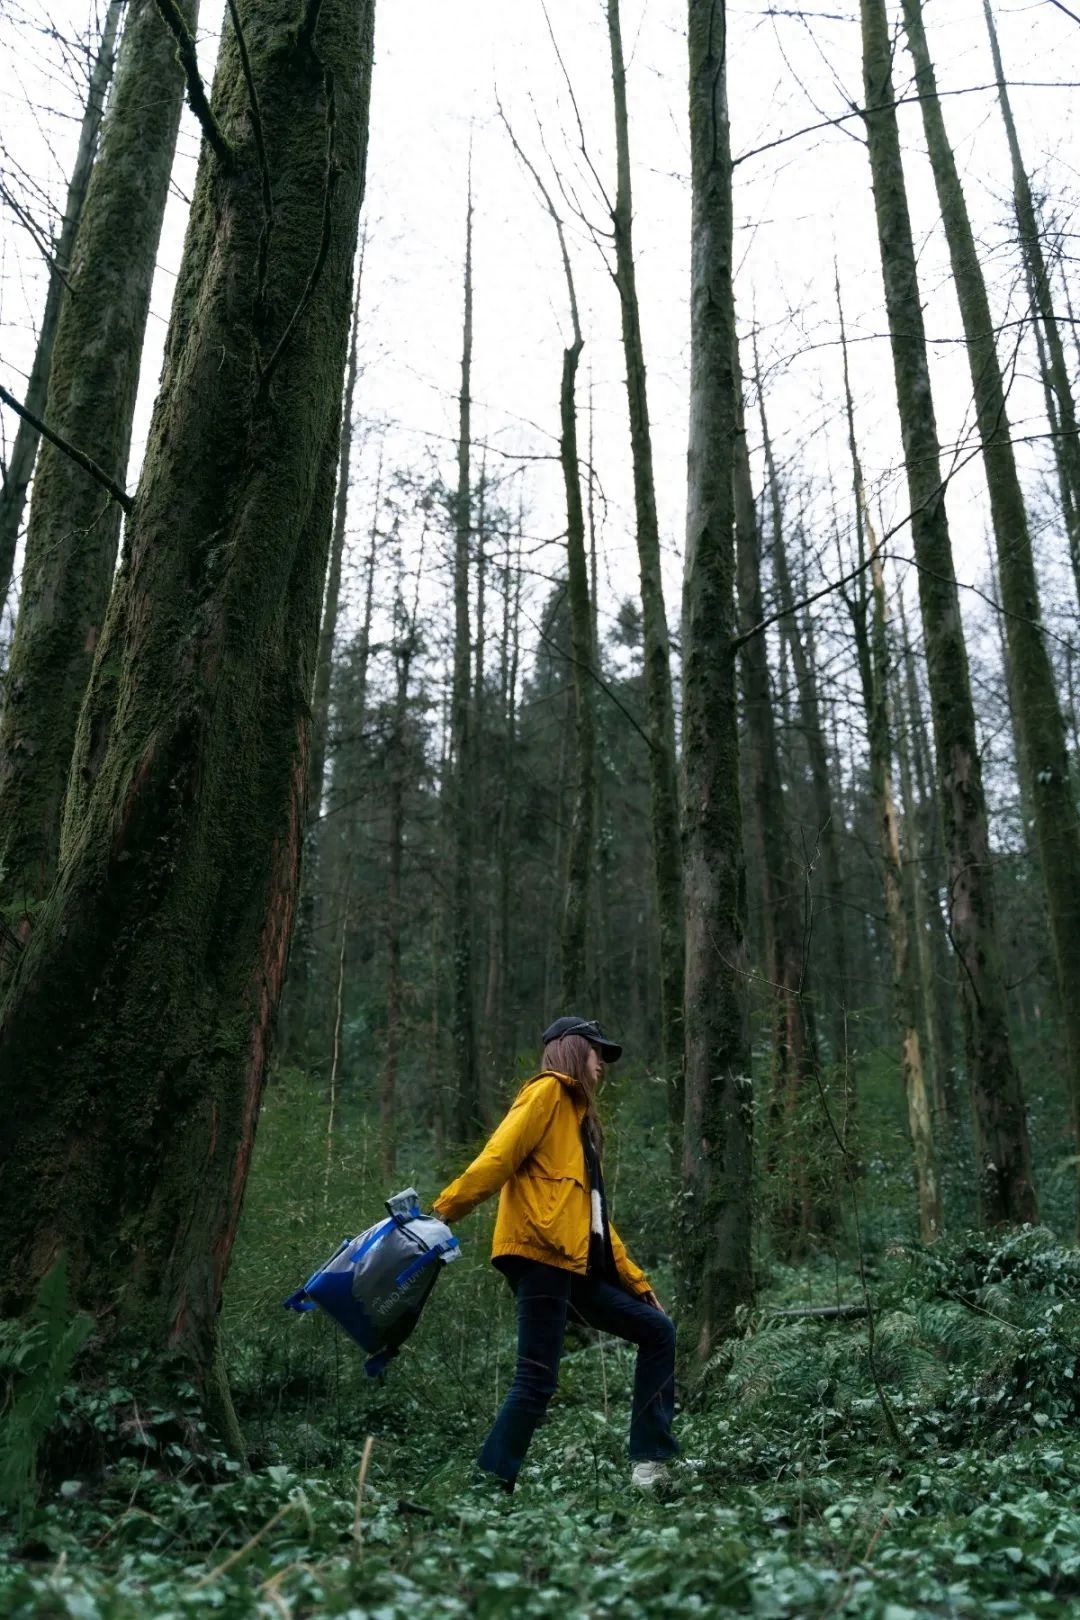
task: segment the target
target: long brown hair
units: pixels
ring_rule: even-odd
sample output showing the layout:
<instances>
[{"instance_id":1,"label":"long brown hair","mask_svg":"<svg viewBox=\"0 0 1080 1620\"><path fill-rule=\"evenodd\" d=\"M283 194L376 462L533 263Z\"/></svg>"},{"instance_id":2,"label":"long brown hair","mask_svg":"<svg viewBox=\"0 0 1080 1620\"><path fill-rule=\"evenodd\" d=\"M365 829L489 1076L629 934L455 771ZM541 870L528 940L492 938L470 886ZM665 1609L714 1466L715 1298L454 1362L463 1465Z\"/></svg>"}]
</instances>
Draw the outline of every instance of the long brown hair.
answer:
<instances>
[{"instance_id":1,"label":"long brown hair","mask_svg":"<svg viewBox=\"0 0 1080 1620\"><path fill-rule=\"evenodd\" d=\"M585 1125L598 1156L602 1154L604 1137L596 1106L596 1084L588 1076L588 1058L592 1045L580 1034L567 1034L548 1043L543 1049L541 1064L543 1070L552 1070L567 1075L578 1084L586 1100Z\"/></svg>"}]
</instances>

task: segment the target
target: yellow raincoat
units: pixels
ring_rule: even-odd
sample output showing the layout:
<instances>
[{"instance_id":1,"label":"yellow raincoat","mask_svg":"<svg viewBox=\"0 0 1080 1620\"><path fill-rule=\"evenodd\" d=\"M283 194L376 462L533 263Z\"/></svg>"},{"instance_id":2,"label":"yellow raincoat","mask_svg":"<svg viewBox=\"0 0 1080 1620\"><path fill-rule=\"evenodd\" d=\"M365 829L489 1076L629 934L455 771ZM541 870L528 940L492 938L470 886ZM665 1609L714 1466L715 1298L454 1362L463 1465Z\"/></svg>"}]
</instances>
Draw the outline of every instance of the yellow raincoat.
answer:
<instances>
[{"instance_id":1,"label":"yellow raincoat","mask_svg":"<svg viewBox=\"0 0 1080 1620\"><path fill-rule=\"evenodd\" d=\"M519 1256L580 1274L586 1274L590 1239L590 1195L581 1131L587 1101L573 1078L555 1071L544 1071L526 1083L479 1155L435 1200L432 1211L442 1220L458 1221L498 1190L500 1194L491 1257ZM641 1295L652 1291L646 1275L630 1258L613 1225L608 1222L612 1248L620 1280L630 1293Z\"/></svg>"}]
</instances>

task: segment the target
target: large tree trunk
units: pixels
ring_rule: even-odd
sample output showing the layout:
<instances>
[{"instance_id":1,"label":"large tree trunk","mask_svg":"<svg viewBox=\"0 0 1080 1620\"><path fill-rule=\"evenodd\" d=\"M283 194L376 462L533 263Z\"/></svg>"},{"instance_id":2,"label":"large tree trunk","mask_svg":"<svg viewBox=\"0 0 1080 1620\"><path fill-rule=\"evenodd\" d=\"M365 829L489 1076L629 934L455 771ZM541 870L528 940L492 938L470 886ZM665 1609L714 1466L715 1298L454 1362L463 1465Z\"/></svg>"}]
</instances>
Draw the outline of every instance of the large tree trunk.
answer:
<instances>
[{"instance_id":1,"label":"large tree trunk","mask_svg":"<svg viewBox=\"0 0 1080 1620\"><path fill-rule=\"evenodd\" d=\"M130 0L112 95L77 234L69 278L71 290L62 302L48 384L49 424L118 480L124 480L152 282L185 85L174 42L153 0ZM0 861L3 900L10 914L21 908L23 937L56 872L65 797L79 712L112 587L122 511L85 471L48 441L39 448L33 486L20 601L0 727ZM185 0L184 15L194 29L198 0Z\"/></svg>"},{"instance_id":2,"label":"large tree trunk","mask_svg":"<svg viewBox=\"0 0 1080 1620\"><path fill-rule=\"evenodd\" d=\"M103 1342L125 1331L152 1358L176 1351L207 1379L220 1299L242 1201L295 905L305 814L312 684L331 519L358 214L363 191L374 10L353 0L322 0L313 39L293 0L240 0L274 204L268 223L248 89L232 29L224 37L212 105L227 158L204 146L144 467L84 712L95 764L85 809L0 1017L0 1073L18 1080L0 1092L0 1294L7 1309L24 1302L59 1250L67 1250L75 1299L98 1316Z\"/></svg>"},{"instance_id":3,"label":"large tree trunk","mask_svg":"<svg viewBox=\"0 0 1080 1620\"><path fill-rule=\"evenodd\" d=\"M808 1238L829 1231L832 1221L823 1163L830 1147L819 1153L823 1120L815 1018L810 990L802 900L805 878L795 857L784 801L765 633L757 628L764 616L761 576L761 543L745 431L740 432L736 447L734 476L738 598L742 625L742 674L753 799L753 824L759 856L765 957L765 992L772 1002L772 1065L767 1111L767 1195L780 1241L789 1252L797 1252Z\"/></svg>"},{"instance_id":4,"label":"large tree trunk","mask_svg":"<svg viewBox=\"0 0 1080 1620\"><path fill-rule=\"evenodd\" d=\"M940 468L940 452L929 376L925 332L900 148L891 65L891 44L884 0L862 0L865 117L899 411L901 420L927 656L949 870L951 932L960 961L969 1082L974 1102L981 1209L987 1223L1034 1220L1037 1214L1023 1094L1010 1047L1005 986L996 923L989 837L967 661Z\"/></svg>"},{"instance_id":5,"label":"large tree trunk","mask_svg":"<svg viewBox=\"0 0 1080 1620\"><path fill-rule=\"evenodd\" d=\"M470 168L466 223L463 338L459 406L458 479L454 509L455 542L453 584L455 610L451 699L451 757L449 762L451 874L451 1019L454 1073L454 1131L459 1141L468 1141L483 1129L475 1030L472 915L473 893L471 769L472 755L470 603L471 481L471 379L473 336L472 229L473 211Z\"/></svg>"},{"instance_id":6,"label":"large tree trunk","mask_svg":"<svg viewBox=\"0 0 1080 1620\"><path fill-rule=\"evenodd\" d=\"M916 69L916 82L964 328L994 531L1013 703L1019 743L1017 766L1033 807L1035 835L1046 894L1055 967L1064 1023L1074 1125L1080 1135L1080 885L1080 828L1070 778L1065 726L1057 698L1055 679L1041 625L1041 610L1029 526L1013 448L1004 381L997 353L989 301L960 178L947 134L923 25L922 0L904 0L905 25Z\"/></svg>"},{"instance_id":7,"label":"large tree trunk","mask_svg":"<svg viewBox=\"0 0 1080 1620\"><path fill-rule=\"evenodd\" d=\"M735 320L732 281L732 178L726 80L726 8L724 0L688 0L691 167L691 372L687 521L682 626L683 710L682 802L686 928L683 1186L677 1217L678 1282L694 1358L702 1366L717 1341L734 1333L737 1308L752 1301L752 1152L753 1106L746 990L745 883L740 799L735 630L734 462L738 430Z\"/></svg>"},{"instance_id":8,"label":"large tree trunk","mask_svg":"<svg viewBox=\"0 0 1080 1620\"><path fill-rule=\"evenodd\" d=\"M616 263L615 278L620 297L630 426L643 631L646 711L650 750L651 823L659 932L662 1052L673 1128L682 1128L682 1031L684 952L678 790L668 628L662 588L661 559L645 366L632 237L633 214L627 102L619 0L606 0L613 79L618 186L612 211Z\"/></svg>"},{"instance_id":9,"label":"large tree trunk","mask_svg":"<svg viewBox=\"0 0 1080 1620\"><path fill-rule=\"evenodd\" d=\"M1011 159L1015 209L1022 253L1032 295L1033 313L1046 347L1046 375L1052 400L1051 417L1071 562L1080 597L1080 429L1059 323L1053 300L1052 284L1041 239L1038 215L1014 120L990 0L983 0L999 97ZM944 125L936 97L934 102L944 141ZM1076 1002L1075 987L1069 999Z\"/></svg>"},{"instance_id":10,"label":"large tree trunk","mask_svg":"<svg viewBox=\"0 0 1080 1620\"><path fill-rule=\"evenodd\" d=\"M842 883L826 742L819 704L817 674L811 661L809 637L805 639L796 615L794 590L787 556L783 517L783 502L762 393L755 341L755 369L772 519L772 550L780 605L785 615L781 631L791 653L797 691L799 719L807 750L817 843L821 858L821 890L817 897L821 915L816 921L822 937L816 958L827 966L820 979L828 987L830 999L827 1015L831 1038L833 1064L839 1067L845 1063L847 1016L847 982L846 939L842 910Z\"/></svg>"},{"instance_id":11,"label":"large tree trunk","mask_svg":"<svg viewBox=\"0 0 1080 1620\"><path fill-rule=\"evenodd\" d=\"M93 166L108 86L112 76L116 36L126 0L110 0L89 82L87 99L60 227L52 248L47 294L30 372L22 402L39 419L47 415L49 376L62 304L73 266L75 244ZM26 418L20 417L0 489L0 608L8 595L25 504L38 448L39 434Z\"/></svg>"}]
</instances>

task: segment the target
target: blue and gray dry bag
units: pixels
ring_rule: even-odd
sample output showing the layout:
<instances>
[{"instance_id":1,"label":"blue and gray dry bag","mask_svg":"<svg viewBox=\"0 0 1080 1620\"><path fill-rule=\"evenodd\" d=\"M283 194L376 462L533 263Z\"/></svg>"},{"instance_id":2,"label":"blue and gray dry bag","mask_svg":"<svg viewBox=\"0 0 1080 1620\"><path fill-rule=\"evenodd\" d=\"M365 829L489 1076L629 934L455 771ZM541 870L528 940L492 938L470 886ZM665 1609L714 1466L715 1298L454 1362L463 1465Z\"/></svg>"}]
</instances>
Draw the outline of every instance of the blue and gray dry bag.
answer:
<instances>
[{"instance_id":1,"label":"blue and gray dry bag","mask_svg":"<svg viewBox=\"0 0 1080 1620\"><path fill-rule=\"evenodd\" d=\"M458 1257L460 1246L448 1227L434 1216L421 1214L417 1192L410 1187L385 1202L390 1217L352 1239L344 1240L338 1249L284 1305L303 1313L320 1306L369 1354L364 1371L373 1376L381 1372L413 1330L438 1277L442 1265Z\"/></svg>"}]
</instances>

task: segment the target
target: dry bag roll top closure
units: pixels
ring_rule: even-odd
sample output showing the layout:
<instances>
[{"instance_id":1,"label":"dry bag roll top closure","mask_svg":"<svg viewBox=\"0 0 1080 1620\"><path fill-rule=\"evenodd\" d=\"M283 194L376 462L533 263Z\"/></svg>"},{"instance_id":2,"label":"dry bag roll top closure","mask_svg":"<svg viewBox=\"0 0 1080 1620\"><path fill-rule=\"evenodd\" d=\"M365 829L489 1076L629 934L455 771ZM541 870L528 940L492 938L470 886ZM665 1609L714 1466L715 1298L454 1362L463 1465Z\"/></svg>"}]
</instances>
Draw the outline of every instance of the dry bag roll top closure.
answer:
<instances>
[{"instance_id":1,"label":"dry bag roll top closure","mask_svg":"<svg viewBox=\"0 0 1080 1620\"><path fill-rule=\"evenodd\" d=\"M389 1218L341 1244L337 1250L284 1305L301 1313L319 1306L369 1354L364 1370L372 1376L379 1374L412 1332L443 1265L459 1257L459 1243L442 1220L421 1213L418 1194L410 1187L386 1201Z\"/></svg>"}]
</instances>

